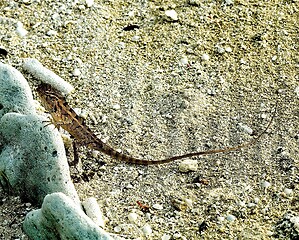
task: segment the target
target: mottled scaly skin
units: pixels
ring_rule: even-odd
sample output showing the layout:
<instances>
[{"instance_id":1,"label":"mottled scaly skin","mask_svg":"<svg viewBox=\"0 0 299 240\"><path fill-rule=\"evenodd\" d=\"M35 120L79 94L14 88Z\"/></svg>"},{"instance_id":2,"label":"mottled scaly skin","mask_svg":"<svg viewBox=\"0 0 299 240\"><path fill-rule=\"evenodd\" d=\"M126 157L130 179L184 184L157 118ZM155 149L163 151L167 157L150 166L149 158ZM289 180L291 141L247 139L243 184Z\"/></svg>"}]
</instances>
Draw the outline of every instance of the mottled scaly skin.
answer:
<instances>
[{"instance_id":1,"label":"mottled scaly skin","mask_svg":"<svg viewBox=\"0 0 299 240\"><path fill-rule=\"evenodd\" d=\"M266 131L269 127L272 121L273 117L264 131L250 142L234 147L229 147L222 149L217 149L198 152L182 155L160 160L150 160L138 159L118 152L106 144L98 138L88 126L84 123L84 119L78 116L75 112L67 103L64 96L57 90L50 85L43 82L37 89L39 95L42 103L45 108L49 111L53 119L53 122L56 127L61 127L68 132L77 140L81 143L92 149L100 151L116 159L133 164L148 165L168 163L176 160L190 157L195 156L211 154L232 151L249 146L255 144L258 140Z\"/></svg>"}]
</instances>

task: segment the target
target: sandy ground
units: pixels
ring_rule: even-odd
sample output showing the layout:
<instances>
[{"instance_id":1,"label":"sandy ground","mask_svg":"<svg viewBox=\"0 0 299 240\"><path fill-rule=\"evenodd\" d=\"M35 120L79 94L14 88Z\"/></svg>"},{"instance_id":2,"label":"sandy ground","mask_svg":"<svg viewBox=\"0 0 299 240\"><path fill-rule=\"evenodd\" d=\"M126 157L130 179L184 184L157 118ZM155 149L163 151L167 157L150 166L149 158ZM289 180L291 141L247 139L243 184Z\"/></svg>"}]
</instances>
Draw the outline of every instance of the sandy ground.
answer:
<instances>
[{"instance_id":1,"label":"sandy ground","mask_svg":"<svg viewBox=\"0 0 299 240\"><path fill-rule=\"evenodd\" d=\"M38 82L20 68L24 57L36 58L73 85L76 90L69 99L70 104L88 114L87 124L112 146L132 155L148 159L157 159L202 150L234 146L252 139L250 132L259 133L265 128L273 113L274 105L278 102L276 117L268 131L256 145L239 151L194 158L198 161L198 170L182 174L178 168L180 161L158 166L135 166L122 163L84 148L79 148L82 165L81 176L73 169L72 173L77 190L82 200L90 196L96 197L105 215L109 220L106 225L106 230L128 239L298 239L298 230L294 225L292 216L299 216L299 189L298 185L299 149L299 100L298 53L299 1L196 1L117 0L97 1L89 8L84 1L67 1L1 0L0 5L0 46L8 52L7 56L1 53L1 61L20 69L34 90ZM25 239L21 229L21 224L27 212L33 208L29 205L0 191L0 239ZM151 236L145 236L141 229L148 223L152 230ZM166 10L176 10L178 20L167 17ZM137 213L138 217L135 223L128 221L128 214L132 212ZM28 33L21 38L22 30L15 28L19 20ZM148 214L143 212L136 200L150 207ZM155 204L161 205L163 209L154 209Z\"/></svg>"}]
</instances>

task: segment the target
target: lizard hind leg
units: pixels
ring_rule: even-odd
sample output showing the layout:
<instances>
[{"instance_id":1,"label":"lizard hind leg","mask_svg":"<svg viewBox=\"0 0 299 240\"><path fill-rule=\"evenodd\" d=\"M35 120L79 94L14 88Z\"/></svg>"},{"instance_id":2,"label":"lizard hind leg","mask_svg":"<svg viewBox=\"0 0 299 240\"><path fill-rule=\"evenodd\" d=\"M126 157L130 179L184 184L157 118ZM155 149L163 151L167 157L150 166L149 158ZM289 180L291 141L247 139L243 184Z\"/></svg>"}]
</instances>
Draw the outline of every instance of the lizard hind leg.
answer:
<instances>
[{"instance_id":1,"label":"lizard hind leg","mask_svg":"<svg viewBox=\"0 0 299 240\"><path fill-rule=\"evenodd\" d=\"M56 124L53 119L48 119L50 120L45 120L41 122L43 123L47 123L43 126L46 127L53 124L55 127L59 129L60 128L56 126Z\"/></svg>"},{"instance_id":2,"label":"lizard hind leg","mask_svg":"<svg viewBox=\"0 0 299 240\"><path fill-rule=\"evenodd\" d=\"M55 119L49 118L49 120L45 120L41 122L45 123L47 123L43 126L46 127L50 125L54 125L56 129L57 128L59 131L60 127L61 127L65 125L67 125L70 123L61 122L63 121L59 122L54 120Z\"/></svg>"}]
</instances>

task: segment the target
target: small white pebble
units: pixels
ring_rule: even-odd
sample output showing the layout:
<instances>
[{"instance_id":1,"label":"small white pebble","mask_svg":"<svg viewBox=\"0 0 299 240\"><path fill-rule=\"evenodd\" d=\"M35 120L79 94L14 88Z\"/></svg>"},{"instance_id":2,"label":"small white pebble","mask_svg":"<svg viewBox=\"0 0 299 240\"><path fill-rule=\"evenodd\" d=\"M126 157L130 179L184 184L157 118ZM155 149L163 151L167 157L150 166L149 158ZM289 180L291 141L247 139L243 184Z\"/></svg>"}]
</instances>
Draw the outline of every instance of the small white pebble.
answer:
<instances>
[{"instance_id":1,"label":"small white pebble","mask_svg":"<svg viewBox=\"0 0 299 240\"><path fill-rule=\"evenodd\" d=\"M85 6L83 4L79 4L81 5L78 5L78 9L83 10L85 10Z\"/></svg>"},{"instance_id":2,"label":"small white pebble","mask_svg":"<svg viewBox=\"0 0 299 240\"><path fill-rule=\"evenodd\" d=\"M238 123L238 124L242 130L243 130L249 134L251 135L253 132L253 130L248 126L242 123Z\"/></svg>"},{"instance_id":3,"label":"small white pebble","mask_svg":"<svg viewBox=\"0 0 299 240\"><path fill-rule=\"evenodd\" d=\"M100 155L100 151L96 150L94 150L92 151L92 155L95 159L96 158Z\"/></svg>"},{"instance_id":4,"label":"small white pebble","mask_svg":"<svg viewBox=\"0 0 299 240\"><path fill-rule=\"evenodd\" d=\"M133 189L135 187L133 185L129 183L126 187L128 189ZM115 150L118 152L121 152L121 150L119 151Z\"/></svg>"},{"instance_id":5,"label":"small white pebble","mask_svg":"<svg viewBox=\"0 0 299 240\"><path fill-rule=\"evenodd\" d=\"M225 51L228 52L232 52L232 48L230 47L225 47Z\"/></svg>"},{"instance_id":6,"label":"small white pebble","mask_svg":"<svg viewBox=\"0 0 299 240\"><path fill-rule=\"evenodd\" d=\"M217 52L221 54L222 54L226 51L225 50L224 48L217 45L216 48Z\"/></svg>"},{"instance_id":7,"label":"small white pebble","mask_svg":"<svg viewBox=\"0 0 299 240\"><path fill-rule=\"evenodd\" d=\"M77 115L80 115L82 113L82 109L80 108L73 108L73 109Z\"/></svg>"},{"instance_id":8,"label":"small white pebble","mask_svg":"<svg viewBox=\"0 0 299 240\"><path fill-rule=\"evenodd\" d=\"M152 207L157 210L162 210L163 208L163 206L159 204L154 204Z\"/></svg>"},{"instance_id":9,"label":"small white pebble","mask_svg":"<svg viewBox=\"0 0 299 240\"><path fill-rule=\"evenodd\" d=\"M102 117L102 123L103 123L107 122L108 118L108 116L104 115Z\"/></svg>"},{"instance_id":10,"label":"small white pebble","mask_svg":"<svg viewBox=\"0 0 299 240\"><path fill-rule=\"evenodd\" d=\"M135 14L134 11L129 11L128 14L129 17L134 17Z\"/></svg>"},{"instance_id":11,"label":"small white pebble","mask_svg":"<svg viewBox=\"0 0 299 240\"><path fill-rule=\"evenodd\" d=\"M81 73L80 69L77 68L76 67L73 71L72 75L76 77L81 75Z\"/></svg>"},{"instance_id":12,"label":"small white pebble","mask_svg":"<svg viewBox=\"0 0 299 240\"><path fill-rule=\"evenodd\" d=\"M162 238L160 239L163 240L170 240L171 236L167 234L163 234Z\"/></svg>"},{"instance_id":13,"label":"small white pebble","mask_svg":"<svg viewBox=\"0 0 299 240\"><path fill-rule=\"evenodd\" d=\"M87 119L88 115L87 111L83 110L82 110L79 116L83 118L83 119Z\"/></svg>"},{"instance_id":14,"label":"small white pebble","mask_svg":"<svg viewBox=\"0 0 299 240\"><path fill-rule=\"evenodd\" d=\"M219 222L222 222L226 219L224 217L220 216L218 216L217 219Z\"/></svg>"},{"instance_id":15,"label":"small white pebble","mask_svg":"<svg viewBox=\"0 0 299 240\"><path fill-rule=\"evenodd\" d=\"M225 3L228 5L233 5L234 1L232 0L225 0Z\"/></svg>"},{"instance_id":16,"label":"small white pebble","mask_svg":"<svg viewBox=\"0 0 299 240\"><path fill-rule=\"evenodd\" d=\"M86 214L89 218L93 220L94 223L96 223L96 225L102 227L102 229L105 225L105 220L103 216L103 214L97 202L96 198L92 197L90 197L83 201L82 204L85 210Z\"/></svg>"},{"instance_id":17,"label":"small white pebble","mask_svg":"<svg viewBox=\"0 0 299 240\"><path fill-rule=\"evenodd\" d=\"M246 64L247 63L245 59L241 58L240 61L241 64Z\"/></svg>"},{"instance_id":18,"label":"small white pebble","mask_svg":"<svg viewBox=\"0 0 299 240\"><path fill-rule=\"evenodd\" d=\"M198 167L198 163L197 160L194 160L189 159L185 160L179 163L179 171L182 172L197 171Z\"/></svg>"},{"instance_id":19,"label":"small white pebble","mask_svg":"<svg viewBox=\"0 0 299 240\"><path fill-rule=\"evenodd\" d=\"M173 233L173 238L176 239L178 239L182 237L183 236L179 233L175 233L174 235Z\"/></svg>"},{"instance_id":20,"label":"small white pebble","mask_svg":"<svg viewBox=\"0 0 299 240\"><path fill-rule=\"evenodd\" d=\"M16 30L17 34L21 37L24 37L28 32L23 26L23 25L21 22L17 22L16 26Z\"/></svg>"},{"instance_id":21,"label":"small white pebble","mask_svg":"<svg viewBox=\"0 0 299 240\"><path fill-rule=\"evenodd\" d=\"M120 105L118 104L116 104L111 107L115 110L119 110L120 109Z\"/></svg>"},{"instance_id":22,"label":"small white pebble","mask_svg":"<svg viewBox=\"0 0 299 240\"><path fill-rule=\"evenodd\" d=\"M152 234L152 229L150 225L149 224L145 224L142 228L142 232L143 232L145 236L148 236Z\"/></svg>"},{"instance_id":23,"label":"small white pebble","mask_svg":"<svg viewBox=\"0 0 299 240\"><path fill-rule=\"evenodd\" d=\"M53 20L55 20L59 19L59 13L55 13L51 16Z\"/></svg>"},{"instance_id":24,"label":"small white pebble","mask_svg":"<svg viewBox=\"0 0 299 240\"><path fill-rule=\"evenodd\" d=\"M94 0L86 0L85 3L86 1L86 6L89 7L90 7L94 4Z\"/></svg>"},{"instance_id":25,"label":"small white pebble","mask_svg":"<svg viewBox=\"0 0 299 240\"><path fill-rule=\"evenodd\" d=\"M180 63L183 65L187 65L188 63L188 58L185 56L180 59Z\"/></svg>"},{"instance_id":26,"label":"small white pebble","mask_svg":"<svg viewBox=\"0 0 299 240\"><path fill-rule=\"evenodd\" d=\"M226 219L231 222L235 220L237 218L233 215L229 214L230 215L227 215Z\"/></svg>"},{"instance_id":27,"label":"small white pebble","mask_svg":"<svg viewBox=\"0 0 299 240\"><path fill-rule=\"evenodd\" d=\"M293 192L293 190L288 188L286 188L285 187L284 192L286 195L291 195Z\"/></svg>"},{"instance_id":28,"label":"small white pebble","mask_svg":"<svg viewBox=\"0 0 299 240\"><path fill-rule=\"evenodd\" d=\"M118 45L120 48L125 48L126 44L123 42L119 42Z\"/></svg>"},{"instance_id":29,"label":"small white pebble","mask_svg":"<svg viewBox=\"0 0 299 240\"><path fill-rule=\"evenodd\" d=\"M49 30L46 34L49 36L52 36L57 35L57 31L53 30Z\"/></svg>"},{"instance_id":30,"label":"small white pebble","mask_svg":"<svg viewBox=\"0 0 299 240\"><path fill-rule=\"evenodd\" d=\"M248 203L247 207L248 206L250 208L252 208L256 206L256 204L254 203Z\"/></svg>"},{"instance_id":31,"label":"small white pebble","mask_svg":"<svg viewBox=\"0 0 299 240\"><path fill-rule=\"evenodd\" d=\"M208 54L203 54L201 57L202 60L204 61L208 61L210 58Z\"/></svg>"},{"instance_id":32,"label":"small white pebble","mask_svg":"<svg viewBox=\"0 0 299 240\"><path fill-rule=\"evenodd\" d=\"M174 21L177 21L178 19L178 15L176 11L174 10L166 10L165 13L166 16L170 18Z\"/></svg>"},{"instance_id":33,"label":"small white pebble","mask_svg":"<svg viewBox=\"0 0 299 240\"><path fill-rule=\"evenodd\" d=\"M277 60L277 56L275 54L272 58L272 62L273 61Z\"/></svg>"},{"instance_id":34,"label":"small white pebble","mask_svg":"<svg viewBox=\"0 0 299 240\"><path fill-rule=\"evenodd\" d=\"M271 183L267 181L263 181L261 184L261 185L263 188L267 188L271 186Z\"/></svg>"},{"instance_id":35,"label":"small white pebble","mask_svg":"<svg viewBox=\"0 0 299 240\"><path fill-rule=\"evenodd\" d=\"M120 226L115 226L114 228L114 232L118 233L122 231L120 230L122 230Z\"/></svg>"},{"instance_id":36,"label":"small white pebble","mask_svg":"<svg viewBox=\"0 0 299 240\"><path fill-rule=\"evenodd\" d=\"M136 213L130 213L128 216L129 221L131 222L135 222L137 220L138 216Z\"/></svg>"},{"instance_id":37,"label":"small white pebble","mask_svg":"<svg viewBox=\"0 0 299 240\"><path fill-rule=\"evenodd\" d=\"M244 207L246 206L246 202L244 201L240 201L239 204L239 206Z\"/></svg>"},{"instance_id":38,"label":"small white pebble","mask_svg":"<svg viewBox=\"0 0 299 240\"><path fill-rule=\"evenodd\" d=\"M140 40L140 36L136 35L132 37L132 41L137 42Z\"/></svg>"},{"instance_id":39,"label":"small white pebble","mask_svg":"<svg viewBox=\"0 0 299 240\"><path fill-rule=\"evenodd\" d=\"M299 96L299 86L297 86L294 91L296 94L298 98Z\"/></svg>"},{"instance_id":40,"label":"small white pebble","mask_svg":"<svg viewBox=\"0 0 299 240\"><path fill-rule=\"evenodd\" d=\"M269 236L272 236L276 233L269 230L265 232L267 233L266 234Z\"/></svg>"},{"instance_id":41,"label":"small white pebble","mask_svg":"<svg viewBox=\"0 0 299 240\"><path fill-rule=\"evenodd\" d=\"M299 216L294 216L290 218L290 222L294 224L294 227L298 229L299 231Z\"/></svg>"},{"instance_id":42,"label":"small white pebble","mask_svg":"<svg viewBox=\"0 0 299 240\"><path fill-rule=\"evenodd\" d=\"M254 200L254 201L256 204L261 200L257 197L255 197Z\"/></svg>"},{"instance_id":43,"label":"small white pebble","mask_svg":"<svg viewBox=\"0 0 299 240\"><path fill-rule=\"evenodd\" d=\"M190 199L185 198L184 200L188 207L191 208L192 208L193 203L194 202Z\"/></svg>"},{"instance_id":44,"label":"small white pebble","mask_svg":"<svg viewBox=\"0 0 299 240\"><path fill-rule=\"evenodd\" d=\"M151 220L151 212L150 214L149 212L145 214L146 219Z\"/></svg>"}]
</instances>

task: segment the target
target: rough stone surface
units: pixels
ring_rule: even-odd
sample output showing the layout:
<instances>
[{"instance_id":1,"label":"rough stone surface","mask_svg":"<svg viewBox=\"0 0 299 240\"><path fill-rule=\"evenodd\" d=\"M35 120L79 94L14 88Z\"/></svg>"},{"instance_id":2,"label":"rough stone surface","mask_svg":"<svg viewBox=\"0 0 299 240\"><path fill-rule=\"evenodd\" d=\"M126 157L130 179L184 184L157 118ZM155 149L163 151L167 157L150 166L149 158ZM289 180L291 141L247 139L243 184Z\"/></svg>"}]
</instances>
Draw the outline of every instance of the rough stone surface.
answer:
<instances>
[{"instance_id":1,"label":"rough stone surface","mask_svg":"<svg viewBox=\"0 0 299 240\"><path fill-rule=\"evenodd\" d=\"M0 119L5 113L12 112L16 112L26 114L31 114L35 112L34 107L32 94L29 86L27 82L20 72L14 68L6 64L0 63Z\"/></svg>"},{"instance_id":2,"label":"rough stone surface","mask_svg":"<svg viewBox=\"0 0 299 240\"><path fill-rule=\"evenodd\" d=\"M54 193L46 196L41 209L30 212L26 217L24 224L24 230L30 238L35 240L40 239L66 239L70 240L74 239L87 240L91 240L95 239L100 240L112 240L112 238L100 228L89 218L83 212L69 197L61 193Z\"/></svg>"},{"instance_id":3,"label":"rough stone surface","mask_svg":"<svg viewBox=\"0 0 299 240\"><path fill-rule=\"evenodd\" d=\"M0 171L2 178L2 182L8 181L12 191L16 194L20 195L23 200L28 201L34 204L40 205L47 194L55 192L62 192L69 196L79 205L79 199L73 184L72 184L63 143L59 133L52 125L47 126L43 121L48 121L48 119L37 115L34 110L33 99L30 89L26 81L19 72L15 69L1 63L0 68L0 82L1 86L0 91L0 104L2 108L0 123Z\"/></svg>"},{"instance_id":4,"label":"rough stone surface","mask_svg":"<svg viewBox=\"0 0 299 240\"><path fill-rule=\"evenodd\" d=\"M52 85L66 95L70 93L74 88L69 83L65 81L60 77L52 71L43 66L37 59L33 59L29 58L24 60L23 68L26 70L38 79L42 81L43 82L48 83Z\"/></svg>"}]
</instances>

